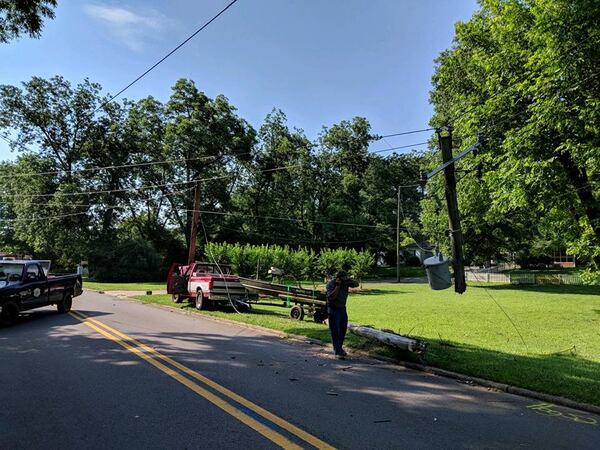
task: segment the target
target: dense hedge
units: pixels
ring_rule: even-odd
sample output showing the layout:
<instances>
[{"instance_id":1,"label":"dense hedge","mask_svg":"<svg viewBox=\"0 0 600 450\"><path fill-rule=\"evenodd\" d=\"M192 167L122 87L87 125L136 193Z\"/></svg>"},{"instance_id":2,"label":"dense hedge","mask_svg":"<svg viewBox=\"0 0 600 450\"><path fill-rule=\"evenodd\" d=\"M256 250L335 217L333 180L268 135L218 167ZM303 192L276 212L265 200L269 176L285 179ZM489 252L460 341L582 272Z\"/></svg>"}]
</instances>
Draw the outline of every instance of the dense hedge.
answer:
<instances>
[{"instance_id":1,"label":"dense hedge","mask_svg":"<svg viewBox=\"0 0 600 450\"><path fill-rule=\"evenodd\" d=\"M318 279L330 277L343 268L349 271L351 275L360 280L370 273L374 263L374 258L371 253L364 251L359 252L353 249L326 249L317 254L312 250L303 248L293 249L287 246L216 243L210 243L204 249L205 259L210 262L214 261L230 265L237 274L248 277L257 275L261 278L266 278L271 267L282 269L285 273L285 277L297 280Z\"/></svg>"}]
</instances>

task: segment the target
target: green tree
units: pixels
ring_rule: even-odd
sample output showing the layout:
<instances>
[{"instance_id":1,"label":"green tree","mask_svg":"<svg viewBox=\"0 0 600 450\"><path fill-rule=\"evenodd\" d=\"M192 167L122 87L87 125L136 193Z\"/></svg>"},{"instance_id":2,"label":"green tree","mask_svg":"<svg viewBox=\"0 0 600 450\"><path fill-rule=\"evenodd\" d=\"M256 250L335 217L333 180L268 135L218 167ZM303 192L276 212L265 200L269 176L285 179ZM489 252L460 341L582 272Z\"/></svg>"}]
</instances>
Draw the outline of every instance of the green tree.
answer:
<instances>
[{"instance_id":1,"label":"green tree","mask_svg":"<svg viewBox=\"0 0 600 450\"><path fill-rule=\"evenodd\" d=\"M574 2L565 0L481 0L479 9L469 21L457 24L454 45L438 57L431 98L435 111L433 126L453 125L455 148L460 149L473 143L477 132L483 131L487 140L486 149L480 156L468 159L462 169L474 169L478 162L485 167L480 181L472 171L459 183L459 200L465 226L463 230L474 251L473 256L478 253L476 239L489 238L500 251L515 252L546 235L551 227L555 238L553 245L564 246L590 261L600 270L600 157L600 129L597 125L600 112L600 79L597 75L597 63L600 59L600 4L592 0ZM442 197L441 185L433 183L428 188ZM428 215L432 212L432 204L423 206ZM424 223L434 222L429 218L423 218Z\"/></svg>"},{"instance_id":2,"label":"green tree","mask_svg":"<svg viewBox=\"0 0 600 450\"><path fill-rule=\"evenodd\" d=\"M235 186L238 164L251 159L256 133L250 125L236 114L234 106L222 95L212 99L198 89L193 81L180 78L172 88L172 94L164 109L165 119L164 135L162 141L162 155L165 159L180 160L169 165L145 171L145 176L149 181L169 179L169 186L159 186L164 183L156 183L158 188L167 198L174 223L186 237L188 243L193 206L193 192L188 191L187 195L171 196L173 185L178 186L182 189L191 187L194 180L202 180L202 209L221 210L226 208L230 205L232 191ZM204 218L210 233L218 233L219 222Z\"/></svg>"},{"instance_id":3,"label":"green tree","mask_svg":"<svg viewBox=\"0 0 600 450\"><path fill-rule=\"evenodd\" d=\"M359 280L361 289L362 289L363 279L366 276L371 272L372 267L374 263L374 255L367 251L357 252L354 257L351 268L351 274Z\"/></svg>"},{"instance_id":4,"label":"green tree","mask_svg":"<svg viewBox=\"0 0 600 450\"><path fill-rule=\"evenodd\" d=\"M54 12L57 2L56 0L0 0L0 42L5 43L12 39L17 38L22 34L27 34L33 38L39 38L43 24L45 18L53 19L55 15Z\"/></svg>"},{"instance_id":5,"label":"green tree","mask_svg":"<svg viewBox=\"0 0 600 450\"><path fill-rule=\"evenodd\" d=\"M229 220L229 229L238 229L237 238L251 242L274 242L284 244L288 242L305 243L313 238L310 232L309 224L305 222L311 210L311 195L314 184L311 149L312 145L301 130L291 130L288 126L285 114L279 110L273 110L266 118L258 133L258 145L252 161L244 167L242 180L234 195L233 203L239 213L236 217ZM284 217L291 220L268 219L268 217Z\"/></svg>"}]
</instances>

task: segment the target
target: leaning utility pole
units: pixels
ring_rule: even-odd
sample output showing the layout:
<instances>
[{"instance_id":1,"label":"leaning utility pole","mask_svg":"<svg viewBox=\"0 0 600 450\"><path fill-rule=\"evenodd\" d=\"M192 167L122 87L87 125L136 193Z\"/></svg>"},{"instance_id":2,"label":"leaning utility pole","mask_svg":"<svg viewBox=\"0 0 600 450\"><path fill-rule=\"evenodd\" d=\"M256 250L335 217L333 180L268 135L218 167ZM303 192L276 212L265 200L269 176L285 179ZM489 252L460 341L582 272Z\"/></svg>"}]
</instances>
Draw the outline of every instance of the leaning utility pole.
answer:
<instances>
[{"instance_id":1,"label":"leaning utility pole","mask_svg":"<svg viewBox=\"0 0 600 450\"><path fill-rule=\"evenodd\" d=\"M188 265L192 265L195 261L196 247L196 241L197 229L199 221L201 204L200 206L200 182L196 180L195 184L194 197L194 205L193 209L189 244L188 261Z\"/></svg>"},{"instance_id":2,"label":"leaning utility pole","mask_svg":"<svg viewBox=\"0 0 600 450\"><path fill-rule=\"evenodd\" d=\"M449 219L449 235L451 240L452 250L452 263L454 272L455 286L455 292L461 294L466 291L466 286L463 257L463 241L460 222L460 217L457 200L455 168L455 164L451 163L444 166L445 182L445 193L447 204ZM453 160L452 147L452 133L450 128L442 128L437 131L440 148L444 165Z\"/></svg>"},{"instance_id":3,"label":"leaning utility pole","mask_svg":"<svg viewBox=\"0 0 600 450\"><path fill-rule=\"evenodd\" d=\"M396 255L397 259L396 264L396 268L397 276L396 281L400 283L400 199L401 201L400 187L398 187L397 198L397 218L396 241Z\"/></svg>"}]
</instances>

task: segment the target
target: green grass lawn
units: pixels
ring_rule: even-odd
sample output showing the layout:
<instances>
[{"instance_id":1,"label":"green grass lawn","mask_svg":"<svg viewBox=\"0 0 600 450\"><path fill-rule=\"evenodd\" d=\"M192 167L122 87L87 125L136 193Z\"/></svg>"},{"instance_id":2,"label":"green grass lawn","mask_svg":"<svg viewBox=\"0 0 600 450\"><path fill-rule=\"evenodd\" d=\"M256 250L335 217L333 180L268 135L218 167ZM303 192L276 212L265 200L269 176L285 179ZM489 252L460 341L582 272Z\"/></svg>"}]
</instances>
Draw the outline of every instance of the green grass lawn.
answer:
<instances>
[{"instance_id":1,"label":"green grass lawn","mask_svg":"<svg viewBox=\"0 0 600 450\"><path fill-rule=\"evenodd\" d=\"M129 291L166 290L166 282L154 282L132 283L106 283L84 280L83 283L84 289L88 289L100 291Z\"/></svg>"},{"instance_id":2,"label":"green grass lawn","mask_svg":"<svg viewBox=\"0 0 600 450\"><path fill-rule=\"evenodd\" d=\"M425 270L422 266L412 266L400 265L400 277L423 277L426 275ZM374 271L373 275L366 278L396 278L397 273L397 269L394 265L389 267L377 267Z\"/></svg>"},{"instance_id":3,"label":"green grass lawn","mask_svg":"<svg viewBox=\"0 0 600 450\"><path fill-rule=\"evenodd\" d=\"M350 321L386 329L426 340L430 345L424 362L438 367L590 403L600 405L600 288L580 286L537 286L517 287L508 285L482 286L470 285L466 293L460 296L449 290L432 292L426 284L368 284L369 292L351 295L348 306ZM271 306L256 306L251 313L239 315L229 311L211 311L202 313L319 339L329 343L327 326L314 323L309 319L298 323L287 318L288 309ZM365 339L350 335L346 345L350 347L361 347L376 351L383 351L380 347L373 348ZM194 309L187 305L174 305L168 296L139 296L140 300ZM519 331L515 329L496 302L507 312Z\"/></svg>"}]
</instances>

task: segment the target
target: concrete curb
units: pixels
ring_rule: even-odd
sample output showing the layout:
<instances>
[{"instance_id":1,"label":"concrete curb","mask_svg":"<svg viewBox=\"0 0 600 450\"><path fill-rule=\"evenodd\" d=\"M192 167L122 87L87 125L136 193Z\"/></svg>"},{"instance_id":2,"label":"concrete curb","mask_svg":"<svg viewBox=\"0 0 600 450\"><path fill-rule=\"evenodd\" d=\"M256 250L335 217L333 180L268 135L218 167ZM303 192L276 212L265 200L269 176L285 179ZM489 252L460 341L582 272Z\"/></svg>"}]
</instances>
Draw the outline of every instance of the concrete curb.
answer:
<instances>
[{"instance_id":1,"label":"concrete curb","mask_svg":"<svg viewBox=\"0 0 600 450\"><path fill-rule=\"evenodd\" d=\"M467 375L427 365L397 360L383 356L359 350L350 349L350 354L372 359L390 364L392 368L402 367L452 379L470 385L485 387L512 394L535 399L549 403L600 415L600 406L579 402L562 397L538 392L506 384ZM239 326L271 334L293 342L315 345L325 347L327 344L319 340L304 336L291 334L260 326L207 315L191 311L187 311L167 305L152 303L143 303L150 306L186 315L205 318L220 323ZM111 295L109 291L103 294L136 302L143 302L132 297Z\"/></svg>"}]
</instances>

